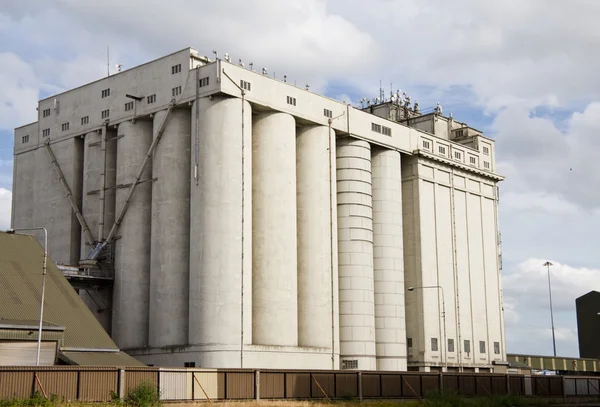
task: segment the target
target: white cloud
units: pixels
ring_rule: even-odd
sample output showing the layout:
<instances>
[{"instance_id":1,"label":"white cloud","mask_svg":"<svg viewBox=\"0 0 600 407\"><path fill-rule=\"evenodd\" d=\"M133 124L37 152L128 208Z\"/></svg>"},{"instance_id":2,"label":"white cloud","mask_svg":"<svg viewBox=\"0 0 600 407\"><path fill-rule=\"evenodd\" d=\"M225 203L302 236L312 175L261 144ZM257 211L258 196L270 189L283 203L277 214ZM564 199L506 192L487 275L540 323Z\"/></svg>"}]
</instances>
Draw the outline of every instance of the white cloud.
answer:
<instances>
[{"instance_id":1,"label":"white cloud","mask_svg":"<svg viewBox=\"0 0 600 407\"><path fill-rule=\"evenodd\" d=\"M37 116L36 108L38 99L38 86L35 74L31 66L17 55L13 53L0 52L0 65L2 68L0 71L0 128L11 128L26 124L36 120Z\"/></svg>"},{"instance_id":2,"label":"white cloud","mask_svg":"<svg viewBox=\"0 0 600 407\"><path fill-rule=\"evenodd\" d=\"M11 191L1 188L0 189L0 230L5 230L10 228L11 214L11 205L12 195Z\"/></svg>"}]
</instances>

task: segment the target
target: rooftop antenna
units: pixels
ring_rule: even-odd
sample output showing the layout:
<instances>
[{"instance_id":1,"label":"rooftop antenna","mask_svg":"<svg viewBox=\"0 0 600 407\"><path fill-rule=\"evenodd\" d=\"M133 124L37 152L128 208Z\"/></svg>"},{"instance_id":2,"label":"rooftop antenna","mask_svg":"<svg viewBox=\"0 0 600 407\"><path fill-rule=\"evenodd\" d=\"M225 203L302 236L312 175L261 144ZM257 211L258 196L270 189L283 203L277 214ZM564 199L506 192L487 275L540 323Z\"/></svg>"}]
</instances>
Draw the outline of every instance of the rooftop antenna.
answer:
<instances>
[{"instance_id":1,"label":"rooftop antenna","mask_svg":"<svg viewBox=\"0 0 600 407\"><path fill-rule=\"evenodd\" d=\"M264 75L268 75L268 70L266 68L262 68L262 74Z\"/></svg>"},{"instance_id":2,"label":"rooftop antenna","mask_svg":"<svg viewBox=\"0 0 600 407\"><path fill-rule=\"evenodd\" d=\"M380 94L379 98L382 102L383 100L384 102L385 94L384 90L382 86L382 82L380 79Z\"/></svg>"},{"instance_id":3,"label":"rooftop antenna","mask_svg":"<svg viewBox=\"0 0 600 407\"><path fill-rule=\"evenodd\" d=\"M254 71L253 68L253 64L254 66L253 62L250 62L249 65L250 70L253 71Z\"/></svg>"},{"instance_id":4,"label":"rooftop antenna","mask_svg":"<svg viewBox=\"0 0 600 407\"><path fill-rule=\"evenodd\" d=\"M241 57L239 60L239 66L244 67L244 62L243 64Z\"/></svg>"},{"instance_id":5,"label":"rooftop antenna","mask_svg":"<svg viewBox=\"0 0 600 407\"><path fill-rule=\"evenodd\" d=\"M284 82L287 83L287 75L284 75L283 79L284 77Z\"/></svg>"},{"instance_id":6,"label":"rooftop antenna","mask_svg":"<svg viewBox=\"0 0 600 407\"><path fill-rule=\"evenodd\" d=\"M219 59L218 58L218 52L215 50L212 51L215 56L215 60Z\"/></svg>"},{"instance_id":7,"label":"rooftop antenna","mask_svg":"<svg viewBox=\"0 0 600 407\"><path fill-rule=\"evenodd\" d=\"M308 91L310 87L310 85L308 84L306 84L305 89Z\"/></svg>"},{"instance_id":8,"label":"rooftop antenna","mask_svg":"<svg viewBox=\"0 0 600 407\"><path fill-rule=\"evenodd\" d=\"M231 62L231 59L229 54L227 53L225 53L224 56L225 61L227 62Z\"/></svg>"},{"instance_id":9,"label":"rooftop antenna","mask_svg":"<svg viewBox=\"0 0 600 407\"><path fill-rule=\"evenodd\" d=\"M109 47L107 44L107 77L110 76L110 62L109 51Z\"/></svg>"},{"instance_id":10,"label":"rooftop antenna","mask_svg":"<svg viewBox=\"0 0 600 407\"><path fill-rule=\"evenodd\" d=\"M121 69L123 65L122 63L119 63L115 65L115 67L117 72L121 72Z\"/></svg>"}]
</instances>

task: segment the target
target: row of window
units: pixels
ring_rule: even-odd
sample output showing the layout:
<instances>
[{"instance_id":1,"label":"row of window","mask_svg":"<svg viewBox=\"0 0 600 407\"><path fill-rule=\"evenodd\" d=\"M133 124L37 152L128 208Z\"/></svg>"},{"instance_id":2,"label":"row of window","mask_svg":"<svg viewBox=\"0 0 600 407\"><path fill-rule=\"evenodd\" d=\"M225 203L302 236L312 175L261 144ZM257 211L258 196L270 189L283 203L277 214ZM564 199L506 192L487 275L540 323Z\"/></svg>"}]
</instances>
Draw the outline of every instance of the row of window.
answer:
<instances>
[{"instance_id":1,"label":"row of window","mask_svg":"<svg viewBox=\"0 0 600 407\"><path fill-rule=\"evenodd\" d=\"M448 341L447 352L455 352L455 346L454 339L450 338ZM431 351L438 351L438 338L431 338ZM471 353L471 345L470 340L464 340L464 353ZM479 341L479 352L483 354L486 353L486 341ZM500 354L500 342L494 342L494 354ZM412 349L412 338L407 338L407 347Z\"/></svg>"},{"instance_id":2,"label":"row of window","mask_svg":"<svg viewBox=\"0 0 600 407\"><path fill-rule=\"evenodd\" d=\"M296 106L296 98L289 96L287 96L287 104L291 105Z\"/></svg>"},{"instance_id":3,"label":"row of window","mask_svg":"<svg viewBox=\"0 0 600 407\"><path fill-rule=\"evenodd\" d=\"M22 141L23 145L24 143L28 143L30 138L30 136L28 135L24 135L26 136L22 136Z\"/></svg>"},{"instance_id":4,"label":"row of window","mask_svg":"<svg viewBox=\"0 0 600 407\"><path fill-rule=\"evenodd\" d=\"M376 123L372 123L372 131L388 136L391 136L391 128L384 126L381 125Z\"/></svg>"},{"instance_id":5,"label":"row of window","mask_svg":"<svg viewBox=\"0 0 600 407\"><path fill-rule=\"evenodd\" d=\"M438 154L446 156L447 147L439 145L438 148ZM423 148L427 150L431 150L431 145L430 141L422 140L422 144ZM454 159L462 160L462 152L458 151L454 151ZM477 165L477 161L476 157L470 156L469 159L469 163L472 165ZM484 160L483 164L485 169L491 169L490 162ZM483 153L489 155L489 147L483 147Z\"/></svg>"},{"instance_id":6,"label":"row of window","mask_svg":"<svg viewBox=\"0 0 600 407\"><path fill-rule=\"evenodd\" d=\"M240 80L240 87L245 90L251 91L251 83L247 81L243 80Z\"/></svg>"},{"instance_id":7,"label":"row of window","mask_svg":"<svg viewBox=\"0 0 600 407\"><path fill-rule=\"evenodd\" d=\"M324 109L324 116L330 118L332 118L332 111L328 109Z\"/></svg>"},{"instance_id":8,"label":"row of window","mask_svg":"<svg viewBox=\"0 0 600 407\"><path fill-rule=\"evenodd\" d=\"M200 87L204 87L209 85L209 77L207 77L199 79L199 83L198 86Z\"/></svg>"},{"instance_id":9,"label":"row of window","mask_svg":"<svg viewBox=\"0 0 600 407\"><path fill-rule=\"evenodd\" d=\"M180 95L182 92L182 88L181 86L177 86L177 87L172 88L172 96L174 97Z\"/></svg>"}]
</instances>

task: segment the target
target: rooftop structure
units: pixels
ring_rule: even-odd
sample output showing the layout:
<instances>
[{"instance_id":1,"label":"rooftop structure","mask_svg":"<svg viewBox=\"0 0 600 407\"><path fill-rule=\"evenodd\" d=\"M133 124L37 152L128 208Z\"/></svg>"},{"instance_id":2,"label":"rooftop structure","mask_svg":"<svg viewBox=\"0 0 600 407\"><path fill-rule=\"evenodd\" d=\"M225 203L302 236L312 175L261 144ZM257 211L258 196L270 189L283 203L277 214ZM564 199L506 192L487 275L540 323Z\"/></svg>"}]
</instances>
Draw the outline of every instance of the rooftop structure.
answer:
<instances>
[{"instance_id":1,"label":"rooftop structure","mask_svg":"<svg viewBox=\"0 0 600 407\"><path fill-rule=\"evenodd\" d=\"M476 130L443 115L441 105L428 114L395 97L357 108L274 78L225 59L212 60L189 48L38 102L39 121L16 129L12 226L45 225L50 233L50 253L80 285L80 293L119 346L148 364L173 366L390 370L492 370L494 361L505 360L497 210L498 194L493 142Z\"/></svg>"}]
</instances>

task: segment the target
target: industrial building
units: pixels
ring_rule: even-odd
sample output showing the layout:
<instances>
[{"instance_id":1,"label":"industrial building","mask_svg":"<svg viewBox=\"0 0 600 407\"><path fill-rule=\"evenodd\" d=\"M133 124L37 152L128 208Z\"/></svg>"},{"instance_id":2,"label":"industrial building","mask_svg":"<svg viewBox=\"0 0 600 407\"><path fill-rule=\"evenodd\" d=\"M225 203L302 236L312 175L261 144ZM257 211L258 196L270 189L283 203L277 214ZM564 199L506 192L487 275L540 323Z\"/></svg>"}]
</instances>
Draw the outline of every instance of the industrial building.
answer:
<instances>
[{"instance_id":1,"label":"industrial building","mask_svg":"<svg viewBox=\"0 0 600 407\"><path fill-rule=\"evenodd\" d=\"M581 358L587 358L600 359L600 292L596 291L591 291L586 294L576 299L576 309L578 333L578 337L579 353Z\"/></svg>"},{"instance_id":2,"label":"industrial building","mask_svg":"<svg viewBox=\"0 0 600 407\"><path fill-rule=\"evenodd\" d=\"M497 183L503 179L496 172L493 141L474 128L442 114L441 106L423 113L399 92L361 103L361 108L333 100L269 75L225 57L207 58L190 48L39 101L37 122L15 129L15 144L12 227L45 226L50 233L50 253L78 286L80 293L119 347L147 364L172 366L319 369L488 371L506 358L503 318Z\"/></svg>"},{"instance_id":3,"label":"industrial building","mask_svg":"<svg viewBox=\"0 0 600 407\"><path fill-rule=\"evenodd\" d=\"M37 355L38 335L41 331L39 362L39 367L60 364L79 365L144 366L139 361L120 351L51 259L47 259L46 274L43 284L44 250L33 236L6 233L0 232L0 366L35 366L38 361ZM44 297L43 322L40 330L40 310L43 287Z\"/></svg>"}]
</instances>

